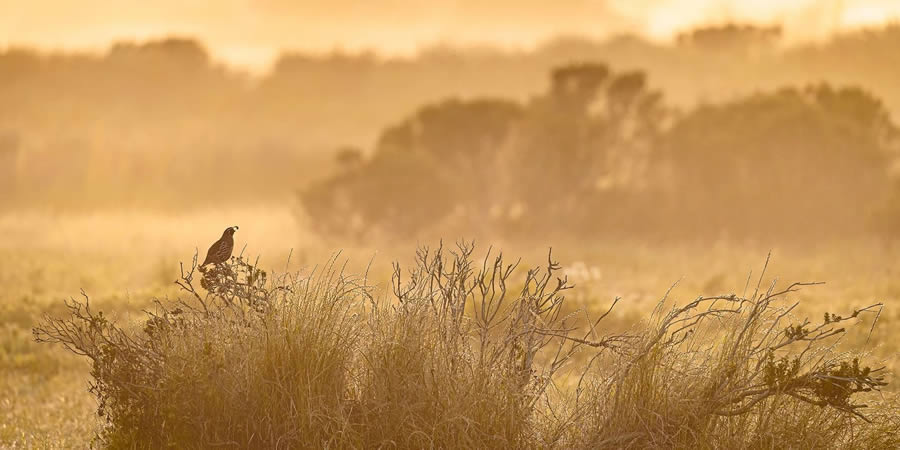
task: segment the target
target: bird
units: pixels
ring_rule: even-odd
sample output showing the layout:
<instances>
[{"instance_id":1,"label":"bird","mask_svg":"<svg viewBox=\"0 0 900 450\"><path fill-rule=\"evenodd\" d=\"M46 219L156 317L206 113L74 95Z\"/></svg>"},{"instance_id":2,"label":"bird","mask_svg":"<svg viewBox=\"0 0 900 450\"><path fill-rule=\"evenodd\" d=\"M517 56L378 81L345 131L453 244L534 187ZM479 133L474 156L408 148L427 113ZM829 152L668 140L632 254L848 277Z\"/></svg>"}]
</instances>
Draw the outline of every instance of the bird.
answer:
<instances>
[{"instance_id":1,"label":"bird","mask_svg":"<svg viewBox=\"0 0 900 450\"><path fill-rule=\"evenodd\" d=\"M208 250L205 260L200 266L201 269L208 264L220 264L229 260L232 254L234 243L233 235L238 230L239 226L233 226L225 229L220 239L213 243Z\"/></svg>"}]
</instances>

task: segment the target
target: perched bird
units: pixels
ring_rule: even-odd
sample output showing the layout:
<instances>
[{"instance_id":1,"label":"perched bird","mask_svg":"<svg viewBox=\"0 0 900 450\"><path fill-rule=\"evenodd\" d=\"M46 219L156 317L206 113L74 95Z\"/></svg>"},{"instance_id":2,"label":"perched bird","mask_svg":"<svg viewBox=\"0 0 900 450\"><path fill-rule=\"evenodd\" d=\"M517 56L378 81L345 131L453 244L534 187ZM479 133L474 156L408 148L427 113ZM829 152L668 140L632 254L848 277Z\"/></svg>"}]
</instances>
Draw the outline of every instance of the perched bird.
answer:
<instances>
[{"instance_id":1,"label":"perched bird","mask_svg":"<svg viewBox=\"0 0 900 450\"><path fill-rule=\"evenodd\" d=\"M220 239L214 243L212 245L208 250L206 257L203 263L200 267L202 268L209 264L218 264L226 262L231 257L234 245L233 234L238 230L238 226L233 226L225 229Z\"/></svg>"}]
</instances>

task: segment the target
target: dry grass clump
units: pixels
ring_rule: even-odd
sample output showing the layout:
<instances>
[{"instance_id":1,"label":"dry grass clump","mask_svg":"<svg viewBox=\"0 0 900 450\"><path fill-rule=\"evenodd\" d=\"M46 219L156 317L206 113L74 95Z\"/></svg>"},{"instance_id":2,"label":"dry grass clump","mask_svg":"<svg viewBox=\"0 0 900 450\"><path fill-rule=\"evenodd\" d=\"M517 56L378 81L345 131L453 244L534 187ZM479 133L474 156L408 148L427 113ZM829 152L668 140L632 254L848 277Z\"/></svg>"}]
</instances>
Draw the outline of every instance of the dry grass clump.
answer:
<instances>
[{"instance_id":1,"label":"dry grass clump","mask_svg":"<svg viewBox=\"0 0 900 450\"><path fill-rule=\"evenodd\" d=\"M483 264L472 263L472 246L462 245L454 252L420 250L415 265L404 283L402 269L396 265L393 280L394 302L375 303L369 317L371 340L362 350L365 360L360 386L360 400L366 411L361 446L397 446L405 448L441 447L474 448L524 448L542 441L542 401L554 376L579 344L565 339L569 320L561 316L562 292L571 287L564 280L553 277L560 267L551 260L544 269L529 269L515 289L509 285L517 264L505 265L502 256L484 258Z\"/></svg>"},{"instance_id":2,"label":"dry grass clump","mask_svg":"<svg viewBox=\"0 0 900 450\"><path fill-rule=\"evenodd\" d=\"M706 448L892 448L899 446L897 406L874 394L887 384L881 369L861 365L859 355L835 351L834 343L846 330L844 324L870 312L875 320L883 305L879 304L855 310L847 318L825 313L822 323L794 322L790 314L799 304L781 304L787 295L813 283L796 283L780 290L774 281L764 290L761 275L752 296L730 295L698 298L681 307L667 305L668 293L653 312L646 327L635 334L632 347L605 360L605 366L587 369L574 399L587 412L575 422L579 430L571 434L571 447Z\"/></svg>"},{"instance_id":3,"label":"dry grass clump","mask_svg":"<svg viewBox=\"0 0 900 450\"><path fill-rule=\"evenodd\" d=\"M352 365L362 327L354 315L368 289L351 277L345 276L332 260L319 271L305 279L285 274L270 282L266 273L240 259L207 272L201 282L210 289L205 296L194 289L196 258L192 269L178 282L191 295L168 306L157 300L140 331L117 325L91 309L89 300L68 302L71 316L65 319L49 319L34 331L38 340L59 343L93 361L91 390L99 400L98 412L108 423L100 438L111 447L206 447L224 445L247 447L294 447L307 443L326 443L337 438L347 425L346 405Z\"/></svg>"},{"instance_id":4,"label":"dry grass clump","mask_svg":"<svg viewBox=\"0 0 900 450\"><path fill-rule=\"evenodd\" d=\"M491 253L478 263L473 257L473 246L463 244L454 249L421 249L410 272L395 265L390 297L374 297L365 277L348 277L334 259L309 275L270 275L239 258L203 274L200 284L206 292L195 289L195 263L177 282L188 295L173 302L156 301L141 328L118 325L91 309L89 300L68 302L70 317L46 319L34 332L39 341L55 342L93 361L91 392L99 399L99 413L107 422L98 439L107 447L374 448L685 448L891 448L900 445L900 405L878 393L887 381L857 355L838 352L834 346L848 324L875 317L880 305L861 308L844 317L828 314L817 324L791 318L795 305L781 302L804 284L762 287L762 275L752 294L703 297L677 307L665 297L644 323L626 333L602 334L602 322L612 308L593 321L582 311L566 314L564 292L573 286L556 276L560 266L550 259L544 267L522 271Z\"/></svg>"}]
</instances>

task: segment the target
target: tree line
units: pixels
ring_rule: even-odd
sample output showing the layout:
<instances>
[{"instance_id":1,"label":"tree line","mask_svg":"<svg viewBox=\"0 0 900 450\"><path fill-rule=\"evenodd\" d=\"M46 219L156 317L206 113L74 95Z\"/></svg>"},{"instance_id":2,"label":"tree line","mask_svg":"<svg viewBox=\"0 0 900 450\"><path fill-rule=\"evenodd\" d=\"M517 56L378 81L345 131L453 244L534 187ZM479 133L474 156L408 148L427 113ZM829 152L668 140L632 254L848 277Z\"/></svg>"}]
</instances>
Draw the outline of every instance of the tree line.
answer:
<instances>
[{"instance_id":1,"label":"tree line","mask_svg":"<svg viewBox=\"0 0 900 450\"><path fill-rule=\"evenodd\" d=\"M76 209L127 206L190 208L203 204L286 201L298 187L307 187L324 173L340 170L332 155L346 146L373 150L385 125L413 115L421 106L441 98L496 99L518 104L511 109L522 110L536 92L546 91L546 73L574 61L602 62L618 69L644 73L644 84L665 94L666 108L690 110L700 104L718 104L784 86L826 82L834 86L860 86L879 98L893 115L900 109L899 66L892 61L900 44L900 26L841 33L821 43L784 47L777 28L729 25L688 30L672 44L655 44L630 35L600 41L564 36L528 51L503 51L486 47L458 48L437 45L405 58L336 51L325 54L284 52L267 72L254 76L219 63L197 39L172 37L153 41L116 43L103 53L51 53L12 47L0 51L0 192L0 208L43 207Z\"/></svg>"},{"instance_id":2,"label":"tree line","mask_svg":"<svg viewBox=\"0 0 900 450\"><path fill-rule=\"evenodd\" d=\"M582 236L644 233L664 237L707 236L762 237L832 237L896 231L897 203L892 200L900 134L883 102L863 89L819 84L783 88L684 110L668 106L663 94L649 86L644 72L615 72L603 63L575 63L553 69L547 90L524 102L501 98L450 99L424 106L408 118L384 130L368 157L347 149L339 155L343 170L303 191L300 198L311 221L323 234L360 237L435 234L492 234L523 237L557 235Z\"/></svg>"}]
</instances>

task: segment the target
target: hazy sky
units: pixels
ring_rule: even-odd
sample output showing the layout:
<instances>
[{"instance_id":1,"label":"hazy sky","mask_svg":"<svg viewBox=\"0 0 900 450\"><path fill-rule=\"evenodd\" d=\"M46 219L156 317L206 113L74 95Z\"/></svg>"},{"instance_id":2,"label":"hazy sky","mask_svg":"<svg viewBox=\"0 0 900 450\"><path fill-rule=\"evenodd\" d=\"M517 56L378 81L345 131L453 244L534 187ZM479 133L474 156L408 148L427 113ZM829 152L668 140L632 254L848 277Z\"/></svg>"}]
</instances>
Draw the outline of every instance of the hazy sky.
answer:
<instances>
[{"instance_id":1,"label":"hazy sky","mask_svg":"<svg viewBox=\"0 0 900 450\"><path fill-rule=\"evenodd\" d=\"M0 48L18 44L51 49L104 49L113 40L151 38L171 34L200 37L220 60L260 68L282 49L328 51L337 47L349 50L372 49L391 54L408 54L426 45L442 42L461 44L490 43L510 48L528 48L557 34L578 34L601 37L626 31L639 33L654 39L667 39L678 31L696 24L736 21L783 24L790 39L816 39L832 31L900 19L900 0L454 0L213 0L0 0Z\"/></svg>"}]
</instances>

